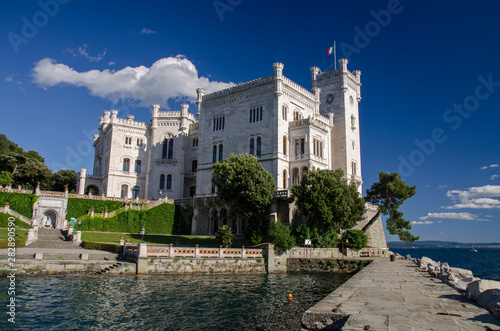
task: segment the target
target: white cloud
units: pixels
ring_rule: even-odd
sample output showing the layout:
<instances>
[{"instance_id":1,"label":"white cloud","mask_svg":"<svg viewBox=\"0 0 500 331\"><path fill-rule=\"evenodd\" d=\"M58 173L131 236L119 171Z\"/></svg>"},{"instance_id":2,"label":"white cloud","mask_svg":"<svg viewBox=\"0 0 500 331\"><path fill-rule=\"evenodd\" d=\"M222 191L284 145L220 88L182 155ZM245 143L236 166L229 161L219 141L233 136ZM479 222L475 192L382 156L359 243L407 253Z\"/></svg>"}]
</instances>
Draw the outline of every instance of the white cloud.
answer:
<instances>
[{"instance_id":1,"label":"white cloud","mask_svg":"<svg viewBox=\"0 0 500 331\"><path fill-rule=\"evenodd\" d=\"M115 103L119 101L128 100L136 101L141 106L147 107L156 102L166 107L168 99L181 97L195 101L197 88L205 88L208 93L233 86L235 83L228 83L212 81L205 77L199 77L195 65L183 55L178 55L174 57L163 58L155 62L149 68L144 66L132 67L127 67L117 71L113 70L92 70L84 72L79 72L65 64L61 64L50 58L45 58L36 63L32 71L34 82L41 87L50 87L62 84L67 84L88 89L91 95L110 100Z\"/></svg>"},{"instance_id":2,"label":"white cloud","mask_svg":"<svg viewBox=\"0 0 500 331\"><path fill-rule=\"evenodd\" d=\"M108 66L113 66L117 63L113 61L109 61L108 64Z\"/></svg>"},{"instance_id":3,"label":"white cloud","mask_svg":"<svg viewBox=\"0 0 500 331\"><path fill-rule=\"evenodd\" d=\"M479 169L484 170L490 168L495 168L500 166L499 164L492 164L488 166L484 166Z\"/></svg>"},{"instance_id":4,"label":"white cloud","mask_svg":"<svg viewBox=\"0 0 500 331\"><path fill-rule=\"evenodd\" d=\"M495 175L497 174L493 175L490 177L490 180L492 180L496 179L500 177L500 175Z\"/></svg>"},{"instance_id":5,"label":"white cloud","mask_svg":"<svg viewBox=\"0 0 500 331\"><path fill-rule=\"evenodd\" d=\"M472 187L467 190L461 191L463 190L452 190L447 192L447 196L454 200L459 200L463 202L466 202L473 198L490 197L500 197L500 186L488 185L478 187Z\"/></svg>"},{"instance_id":6,"label":"white cloud","mask_svg":"<svg viewBox=\"0 0 500 331\"><path fill-rule=\"evenodd\" d=\"M141 31L142 34L157 34L157 32L146 28L143 28Z\"/></svg>"},{"instance_id":7,"label":"white cloud","mask_svg":"<svg viewBox=\"0 0 500 331\"><path fill-rule=\"evenodd\" d=\"M466 220L474 220L478 217L477 216L470 213L464 212L460 213L429 213L425 216L419 218L419 219L424 220L431 218L451 219Z\"/></svg>"},{"instance_id":8,"label":"white cloud","mask_svg":"<svg viewBox=\"0 0 500 331\"><path fill-rule=\"evenodd\" d=\"M448 187L448 185L438 185L439 190L440 189Z\"/></svg>"},{"instance_id":9,"label":"white cloud","mask_svg":"<svg viewBox=\"0 0 500 331\"><path fill-rule=\"evenodd\" d=\"M15 78L16 74L12 74L5 77L5 79L6 82L10 82L9 83L14 81L14 76Z\"/></svg>"},{"instance_id":10,"label":"white cloud","mask_svg":"<svg viewBox=\"0 0 500 331\"><path fill-rule=\"evenodd\" d=\"M500 200L489 198L479 198L477 199L472 199L468 201L461 203L455 204L451 206L444 206L441 208L448 209L463 209L467 208L474 209L500 209Z\"/></svg>"},{"instance_id":11,"label":"white cloud","mask_svg":"<svg viewBox=\"0 0 500 331\"><path fill-rule=\"evenodd\" d=\"M427 225L435 223L432 221L412 221L412 223L410 224L415 225Z\"/></svg>"},{"instance_id":12,"label":"white cloud","mask_svg":"<svg viewBox=\"0 0 500 331\"><path fill-rule=\"evenodd\" d=\"M84 44L75 49L71 49L69 48L64 51L70 53L75 57L79 55L83 56L91 62L98 62L102 60L106 53L106 49L104 49L102 53L97 55L98 56L91 56L87 51L88 44Z\"/></svg>"}]
</instances>

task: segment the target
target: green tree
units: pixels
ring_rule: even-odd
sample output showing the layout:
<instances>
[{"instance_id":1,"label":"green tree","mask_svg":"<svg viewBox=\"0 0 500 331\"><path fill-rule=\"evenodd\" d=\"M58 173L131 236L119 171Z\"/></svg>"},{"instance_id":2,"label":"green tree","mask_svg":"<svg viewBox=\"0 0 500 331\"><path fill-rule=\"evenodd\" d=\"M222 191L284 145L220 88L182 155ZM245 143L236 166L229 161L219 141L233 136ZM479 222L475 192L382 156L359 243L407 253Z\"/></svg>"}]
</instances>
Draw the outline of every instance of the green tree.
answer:
<instances>
[{"instance_id":1,"label":"green tree","mask_svg":"<svg viewBox=\"0 0 500 331\"><path fill-rule=\"evenodd\" d=\"M64 188L67 187L69 191L76 190L76 185L78 177L76 171L67 169L62 169L52 175L52 185L51 190L56 191L64 191Z\"/></svg>"},{"instance_id":2,"label":"green tree","mask_svg":"<svg viewBox=\"0 0 500 331\"><path fill-rule=\"evenodd\" d=\"M316 227L321 231L331 228L338 232L340 228L351 228L362 219L365 209L364 201L357 190L357 187L355 183L348 184L341 169L334 170L336 171L324 170L311 171L303 176L300 185L294 185L292 188L293 197L297 202L297 206L302 215L307 216L309 227Z\"/></svg>"},{"instance_id":3,"label":"green tree","mask_svg":"<svg viewBox=\"0 0 500 331\"><path fill-rule=\"evenodd\" d=\"M3 169L0 173L0 185L2 185L4 186L8 184L12 184L14 182L10 172L8 171L3 171Z\"/></svg>"},{"instance_id":4,"label":"green tree","mask_svg":"<svg viewBox=\"0 0 500 331\"><path fill-rule=\"evenodd\" d=\"M246 234L248 239L255 232L259 232L261 222L267 218L275 190L275 185L273 177L262 166L258 161L256 157L248 154L237 155L231 154L229 158L222 162L214 163L213 183L217 188L218 197L229 205L247 220Z\"/></svg>"},{"instance_id":5,"label":"green tree","mask_svg":"<svg viewBox=\"0 0 500 331\"><path fill-rule=\"evenodd\" d=\"M288 225L281 222L276 222L278 223L273 224L271 228L270 233L271 240L275 245L276 250L281 251L285 251L291 249L295 244L295 239L291 233L291 229Z\"/></svg>"},{"instance_id":6,"label":"green tree","mask_svg":"<svg viewBox=\"0 0 500 331\"><path fill-rule=\"evenodd\" d=\"M233 238L234 236L232 229L227 225L222 225L218 230L217 235L217 239L218 243L226 248L227 248L231 247Z\"/></svg>"},{"instance_id":7,"label":"green tree","mask_svg":"<svg viewBox=\"0 0 500 331\"><path fill-rule=\"evenodd\" d=\"M17 170L14 174L15 184L20 185L26 186L29 188L34 189L39 182L40 184L40 188L45 190L49 189L50 184L50 180L52 176L52 171L43 163L35 159L28 159L25 163L20 165Z\"/></svg>"},{"instance_id":8,"label":"green tree","mask_svg":"<svg viewBox=\"0 0 500 331\"><path fill-rule=\"evenodd\" d=\"M391 235L398 235L400 240L407 242L413 242L420 239L418 236L414 236L408 231L412 229L410 222L403 219L403 213L398 210L405 200L413 196L416 192L416 187L407 185L398 173L394 173L388 174L383 171L379 173L379 182L373 184L371 188L367 190L366 201L378 206L378 212L370 221L367 226L374 222L381 214L388 215L387 224L387 229Z\"/></svg>"},{"instance_id":9,"label":"green tree","mask_svg":"<svg viewBox=\"0 0 500 331\"><path fill-rule=\"evenodd\" d=\"M368 242L368 238L364 232L364 231L360 230L356 230L350 229L345 232L342 237L343 242L346 247L358 250L366 247L366 246Z\"/></svg>"}]
</instances>

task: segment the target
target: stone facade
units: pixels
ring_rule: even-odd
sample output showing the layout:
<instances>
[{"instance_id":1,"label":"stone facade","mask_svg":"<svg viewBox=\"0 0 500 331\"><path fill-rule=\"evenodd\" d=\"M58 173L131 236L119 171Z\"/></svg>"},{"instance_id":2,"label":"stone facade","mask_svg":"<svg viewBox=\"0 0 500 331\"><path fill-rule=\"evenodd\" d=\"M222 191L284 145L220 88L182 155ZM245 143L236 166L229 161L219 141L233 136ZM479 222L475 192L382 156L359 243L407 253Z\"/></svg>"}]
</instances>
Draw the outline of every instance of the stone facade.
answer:
<instances>
[{"instance_id":1,"label":"stone facade","mask_svg":"<svg viewBox=\"0 0 500 331\"><path fill-rule=\"evenodd\" d=\"M302 176L310 170L342 168L349 181L355 181L361 194L362 186L358 105L361 99L360 90L360 71L348 72L346 59L340 59L338 69L321 73L318 67L311 68L312 89L308 90L283 75L284 64L278 63L273 64L273 74L208 94L204 89L197 89L197 117L188 112L188 104L181 105L181 111L160 111L158 105L153 105L151 123L136 122L131 114L125 119L117 118L118 110L106 111L100 119L99 134L94 136L95 155L93 175L86 174L86 169L81 169L77 190L79 194L86 194L90 190L95 194L128 199L148 199L167 196L181 205L193 207L192 234L213 234L221 224L230 224L237 234L243 233L245 225L235 211L223 205L217 200L211 178L214 163L228 158L230 154L250 153L258 157L261 164L274 178L279 197L285 198L274 205L273 217L290 220L287 198L292 185L300 182Z\"/></svg>"}]
</instances>

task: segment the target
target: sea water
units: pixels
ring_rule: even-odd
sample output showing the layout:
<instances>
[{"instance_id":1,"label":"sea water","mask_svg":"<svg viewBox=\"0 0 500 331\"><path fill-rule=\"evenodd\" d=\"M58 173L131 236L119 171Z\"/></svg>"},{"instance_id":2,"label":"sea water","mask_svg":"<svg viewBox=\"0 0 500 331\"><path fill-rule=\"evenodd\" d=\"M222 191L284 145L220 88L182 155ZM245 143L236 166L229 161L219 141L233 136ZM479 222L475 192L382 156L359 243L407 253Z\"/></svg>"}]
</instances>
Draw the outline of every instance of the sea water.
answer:
<instances>
[{"instance_id":1,"label":"sea water","mask_svg":"<svg viewBox=\"0 0 500 331\"><path fill-rule=\"evenodd\" d=\"M5 289L0 292L0 329L27 330L243 330L300 330L300 322L303 312L325 297L348 279L350 275L340 274L281 274L277 275L226 275L174 276L170 275L138 276L78 275L17 277L16 282L16 322L15 326L8 322L6 311L8 281L4 276L0 281L0 288Z\"/></svg>"},{"instance_id":2,"label":"sea water","mask_svg":"<svg viewBox=\"0 0 500 331\"><path fill-rule=\"evenodd\" d=\"M391 249L392 252L397 253L404 256L408 254L415 258L420 258L425 256L435 261L446 262L452 267L462 268L472 271L475 277L480 277L478 278L500 281L500 249L490 248L477 248L475 252L472 248L415 248L413 249Z\"/></svg>"}]
</instances>

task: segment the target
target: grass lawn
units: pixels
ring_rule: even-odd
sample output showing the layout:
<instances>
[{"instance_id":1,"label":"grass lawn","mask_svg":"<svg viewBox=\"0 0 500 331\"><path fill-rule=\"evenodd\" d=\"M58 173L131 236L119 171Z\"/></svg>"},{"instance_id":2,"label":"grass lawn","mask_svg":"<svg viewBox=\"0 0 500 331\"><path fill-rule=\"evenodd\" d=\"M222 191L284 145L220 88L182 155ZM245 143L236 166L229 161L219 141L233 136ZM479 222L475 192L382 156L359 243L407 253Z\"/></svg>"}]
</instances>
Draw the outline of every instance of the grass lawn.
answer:
<instances>
[{"instance_id":1,"label":"grass lawn","mask_svg":"<svg viewBox=\"0 0 500 331\"><path fill-rule=\"evenodd\" d=\"M82 231L82 240L86 241L101 242L118 243L121 236L125 240L129 239L131 243L139 243L143 242L149 244L173 244L176 246L189 246L193 247L197 244L201 247L218 247L217 241L215 236L192 236L182 235L184 236L176 235L144 235L144 241L141 240L142 236L140 234L120 233L96 232Z\"/></svg>"},{"instance_id":2,"label":"grass lawn","mask_svg":"<svg viewBox=\"0 0 500 331\"><path fill-rule=\"evenodd\" d=\"M25 229L16 228L15 234L15 238L21 238L19 239L27 238L27 230ZM0 228L0 240L3 239L8 239L8 229L6 228Z\"/></svg>"}]
</instances>

